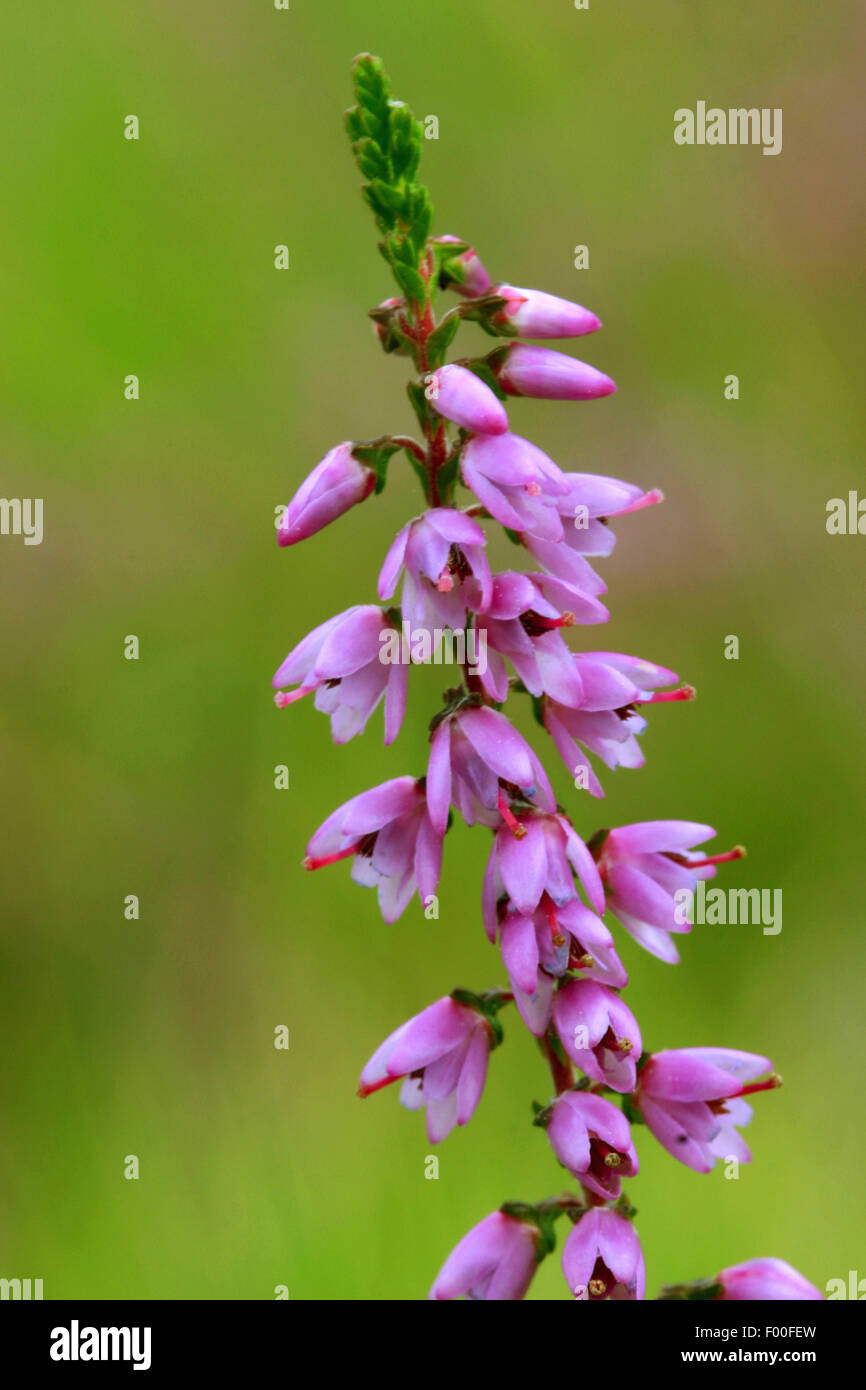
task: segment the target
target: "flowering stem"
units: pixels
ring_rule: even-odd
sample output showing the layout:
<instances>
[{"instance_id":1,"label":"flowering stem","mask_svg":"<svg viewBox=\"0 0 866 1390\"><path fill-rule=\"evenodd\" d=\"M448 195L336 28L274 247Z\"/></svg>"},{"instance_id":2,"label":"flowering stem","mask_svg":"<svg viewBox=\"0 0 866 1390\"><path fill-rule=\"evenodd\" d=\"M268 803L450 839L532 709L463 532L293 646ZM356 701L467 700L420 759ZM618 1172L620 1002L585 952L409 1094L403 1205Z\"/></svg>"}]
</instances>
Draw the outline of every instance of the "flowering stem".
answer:
<instances>
[{"instance_id":1,"label":"flowering stem","mask_svg":"<svg viewBox=\"0 0 866 1390\"><path fill-rule=\"evenodd\" d=\"M558 1096L574 1086L574 1072L571 1062L560 1053L558 1039L555 1039L551 1029L548 1029L547 1033L538 1040L540 1048L548 1063L555 1091Z\"/></svg>"}]
</instances>

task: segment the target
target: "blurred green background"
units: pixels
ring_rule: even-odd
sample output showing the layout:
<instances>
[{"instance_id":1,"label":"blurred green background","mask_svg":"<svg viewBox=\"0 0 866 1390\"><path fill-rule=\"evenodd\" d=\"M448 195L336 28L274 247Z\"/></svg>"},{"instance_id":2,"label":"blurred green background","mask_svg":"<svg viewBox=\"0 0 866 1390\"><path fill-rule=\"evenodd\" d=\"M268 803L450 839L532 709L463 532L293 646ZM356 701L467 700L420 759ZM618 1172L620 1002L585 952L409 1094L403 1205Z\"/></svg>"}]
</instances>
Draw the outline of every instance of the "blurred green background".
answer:
<instances>
[{"instance_id":1,"label":"blurred green background","mask_svg":"<svg viewBox=\"0 0 866 1390\"><path fill-rule=\"evenodd\" d=\"M619 547L603 567L613 622L578 638L671 665L700 690L697 703L653 712L643 771L607 775L603 805L555 783L579 829L666 816L707 820L750 857L726 870L725 885L784 889L784 929L696 927L674 969L623 943L632 1003L650 1048L717 1043L771 1054L786 1087L759 1099L749 1137L756 1160L736 1181L693 1175L640 1130L641 1173L631 1184L651 1290L756 1255L779 1254L820 1285L862 1265L862 1023L862 687L863 538L826 534L826 501L858 486L863 397L852 363L863 324L858 44L863 14L844 0L815 14L803 4L596 3L438 0L436 4L225 0L5 8L0 26L5 73L2 92L3 495L45 498L44 544L3 536L4 931L0 1275L44 1278L46 1298L271 1298L277 1284L306 1299L420 1299L455 1240L502 1199L538 1199L566 1183L528 1109L548 1088L537 1047L512 1016L475 1120L439 1148L440 1179L426 1181L424 1124L387 1092L362 1104L353 1095L359 1069L387 1031L456 984L482 989L505 978L478 918L487 834L460 827L448 836L439 921L425 921L416 901L392 928L342 866L310 876L299 866L308 835L337 803L377 780L422 768L443 672L419 672L401 741L383 752L379 713L363 737L338 750L310 702L276 712L268 685L274 668L308 628L353 602L374 600L377 567L395 529L420 504L416 480L396 463L387 492L297 549L277 551L273 514L332 443L411 427L403 362L379 353L364 313L391 291L342 128L352 54L366 48L383 56L398 94L441 126L421 166L443 231L471 239L494 276L576 298L602 315L604 331L572 348L619 381L616 397L583 406L514 402L511 421L562 464L663 487L666 505L618 523ZM784 149L675 147L672 112L696 103L784 108ZM566 1298L557 1255L542 1267L531 1297ZM140 895L140 921L124 920L124 896ZM290 246L290 270L273 269L275 244ZM125 115L140 117L140 141L123 139ZM140 376L141 400L123 399L127 374ZM140 660L123 659L126 634L139 636ZM727 374L740 376L740 400L724 400ZM726 635L740 636L740 660L724 659ZM589 246L590 269L574 270L575 245ZM290 1051L273 1048L277 1025L290 1027ZM123 1179L127 1154L139 1156L140 1180ZM290 790L273 788L279 763L290 767Z\"/></svg>"}]
</instances>

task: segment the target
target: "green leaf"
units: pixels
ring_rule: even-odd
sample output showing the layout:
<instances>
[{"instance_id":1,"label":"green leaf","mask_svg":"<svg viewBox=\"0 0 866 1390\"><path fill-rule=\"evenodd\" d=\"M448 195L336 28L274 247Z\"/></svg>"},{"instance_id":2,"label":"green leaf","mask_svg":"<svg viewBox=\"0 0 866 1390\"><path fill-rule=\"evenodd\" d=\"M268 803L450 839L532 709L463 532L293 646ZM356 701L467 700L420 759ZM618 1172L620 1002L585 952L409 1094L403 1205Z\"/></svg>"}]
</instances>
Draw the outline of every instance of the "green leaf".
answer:
<instances>
[{"instance_id":1,"label":"green leaf","mask_svg":"<svg viewBox=\"0 0 866 1390\"><path fill-rule=\"evenodd\" d=\"M447 316L440 322L427 339L427 348L428 362L431 370L435 370L445 359L449 347L460 325L459 315Z\"/></svg>"},{"instance_id":2,"label":"green leaf","mask_svg":"<svg viewBox=\"0 0 866 1390\"><path fill-rule=\"evenodd\" d=\"M419 272L400 262L392 266L395 279L405 296L413 300L420 305L426 301L426 291L424 282Z\"/></svg>"}]
</instances>

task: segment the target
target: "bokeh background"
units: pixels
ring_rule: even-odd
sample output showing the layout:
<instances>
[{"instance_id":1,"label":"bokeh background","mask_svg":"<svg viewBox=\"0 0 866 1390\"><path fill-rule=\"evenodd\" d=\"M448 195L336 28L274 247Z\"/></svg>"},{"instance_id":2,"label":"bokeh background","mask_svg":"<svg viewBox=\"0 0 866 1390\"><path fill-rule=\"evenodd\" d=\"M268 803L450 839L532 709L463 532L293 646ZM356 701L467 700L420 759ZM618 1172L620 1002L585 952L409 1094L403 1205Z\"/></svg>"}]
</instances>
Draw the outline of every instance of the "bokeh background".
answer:
<instances>
[{"instance_id":1,"label":"bokeh background","mask_svg":"<svg viewBox=\"0 0 866 1390\"><path fill-rule=\"evenodd\" d=\"M487 835L458 828L448 836L439 921L425 921L416 902L392 928L343 866L312 876L299 867L307 836L336 804L370 783L424 766L427 722L444 684L441 669L418 673L402 740L383 751L378 713L362 738L339 750L310 704L275 712L268 682L280 659L310 627L353 602L372 600L379 562L398 524L419 505L416 479L396 462L386 493L296 550L277 551L273 514L332 443L411 427L403 362L380 354L364 313L391 290L342 129L352 54L366 48L384 57L398 94L441 124L422 165L442 231L472 239L494 275L579 299L603 316L603 332L572 347L618 380L617 396L584 406L515 402L511 420L562 464L663 487L666 505L618 523L619 547L604 565L613 622L579 638L669 664L699 688L697 703L653 712L643 771L607 775L604 805L555 783L580 829L664 816L704 819L750 850L723 883L784 890L784 929L696 927L674 969L623 943L632 1003L651 1048L714 1042L771 1054L786 1086L759 1099L750 1137L756 1161L735 1181L688 1172L639 1131L642 1174L629 1186L654 1288L760 1254L784 1256L820 1285L863 1265L862 846L863 537L827 535L826 501L862 484L862 232L862 10L843 0L815 15L803 4L604 3L380 0L293 0L287 13L262 0L155 0L131 6L93 0L86 6L5 7L2 18L3 495L44 497L44 544L3 536L3 1026L0 1275L44 1278L46 1298L272 1298L277 1284L304 1299L419 1299L461 1233L504 1199L538 1199L566 1182L528 1110L548 1085L536 1044L511 1017L476 1120L441 1147L439 1180L426 1180L424 1123L387 1092L360 1104L354 1093L358 1070L387 1031L454 985L482 988L505 979L477 912ZM673 110L696 103L784 108L784 149L675 147ZM531 1297L567 1298L556 1255L541 1270ZM124 920L124 896L140 895L140 921ZM141 400L124 400L126 374L140 375ZM273 269L275 244L290 246L290 270ZM140 117L140 141L123 139L125 115ZM726 374L740 376L740 400L723 398ZM590 269L574 270L575 245L589 245ZM140 660L123 659L126 635L139 636ZM277 1025L290 1027L290 1051L273 1048ZM724 659L726 635L740 637L740 660ZM290 790L273 788L279 763L290 767ZM140 1158L139 1181L122 1176L128 1154Z\"/></svg>"}]
</instances>

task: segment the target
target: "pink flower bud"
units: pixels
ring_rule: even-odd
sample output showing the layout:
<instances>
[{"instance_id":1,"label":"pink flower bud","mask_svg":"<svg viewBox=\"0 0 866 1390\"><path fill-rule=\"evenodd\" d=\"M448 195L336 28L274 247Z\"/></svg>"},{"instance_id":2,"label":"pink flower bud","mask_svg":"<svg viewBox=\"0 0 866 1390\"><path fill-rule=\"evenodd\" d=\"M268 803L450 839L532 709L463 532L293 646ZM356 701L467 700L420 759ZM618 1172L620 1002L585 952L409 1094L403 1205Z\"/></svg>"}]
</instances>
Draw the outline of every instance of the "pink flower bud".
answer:
<instances>
[{"instance_id":1,"label":"pink flower bud","mask_svg":"<svg viewBox=\"0 0 866 1390\"><path fill-rule=\"evenodd\" d=\"M519 288L505 284L497 284L492 292L506 300L506 305L492 317L493 324L504 328L515 336L530 338L567 338L580 336L601 328L601 322L595 314L577 304L541 291Z\"/></svg>"},{"instance_id":2,"label":"pink flower bud","mask_svg":"<svg viewBox=\"0 0 866 1390\"><path fill-rule=\"evenodd\" d=\"M509 395L572 401L594 399L614 393L617 388L613 380L595 368L577 359L544 347L514 343L496 353L490 360L490 364L501 386Z\"/></svg>"},{"instance_id":3,"label":"pink flower bud","mask_svg":"<svg viewBox=\"0 0 866 1390\"><path fill-rule=\"evenodd\" d=\"M538 1265L541 1232L535 1223L522 1220L498 1210L488 1216L468 1232L450 1254L435 1281L429 1296L433 1300L452 1300L464 1297L477 1300L514 1301L523 1299Z\"/></svg>"},{"instance_id":4,"label":"pink flower bud","mask_svg":"<svg viewBox=\"0 0 866 1390\"><path fill-rule=\"evenodd\" d=\"M775 1300L794 1301L814 1301L823 1299L822 1293L789 1264L777 1258L757 1258L723 1270L716 1279L722 1290L718 1296L720 1301L771 1301Z\"/></svg>"},{"instance_id":5,"label":"pink flower bud","mask_svg":"<svg viewBox=\"0 0 866 1390\"><path fill-rule=\"evenodd\" d=\"M508 419L505 409L493 391L474 372L455 364L446 364L431 375L428 390L428 399L440 415L467 430L484 435L500 435L508 430Z\"/></svg>"},{"instance_id":6,"label":"pink flower bud","mask_svg":"<svg viewBox=\"0 0 866 1390\"><path fill-rule=\"evenodd\" d=\"M376 479L374 471L353 458L353 442L344 442L332 449L308 475L285 510L278 529L277 538L281 546L292 545L316 533L356 504L364 500L374 488Z\"/></svg>"},{"instance_id":7,"label":"pink flower bud","mask_svg":"<svg viewBox=\"0 0 866 1390\"><path fill-rule=\"evenodd\" d=\"M443 288L452 289L466 297L474 298L484 295L490 290L491 282L489 275L473 247L467 247L463 252L446 261L443 267L440 279ZM467 246L460 238L445 235L434 239L434 244L445 245L453 244Z\"/></svg>"}]
</instances>

